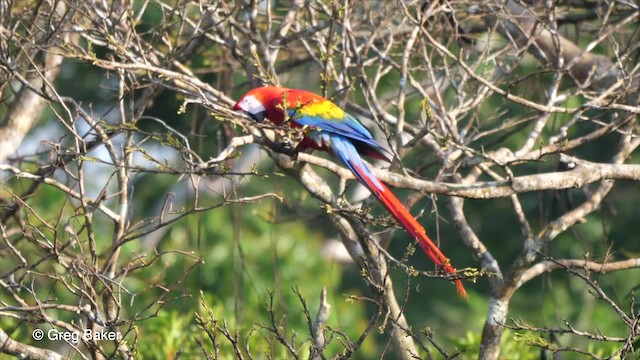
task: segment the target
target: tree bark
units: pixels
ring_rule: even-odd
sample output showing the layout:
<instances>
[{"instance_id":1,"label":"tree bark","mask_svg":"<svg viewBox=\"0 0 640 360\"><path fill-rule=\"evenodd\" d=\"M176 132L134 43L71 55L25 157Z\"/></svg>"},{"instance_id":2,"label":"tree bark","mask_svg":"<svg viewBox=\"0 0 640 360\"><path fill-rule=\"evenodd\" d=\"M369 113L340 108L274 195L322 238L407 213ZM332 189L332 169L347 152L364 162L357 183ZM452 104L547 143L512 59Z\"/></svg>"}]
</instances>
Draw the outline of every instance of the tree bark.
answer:
<instances>
[{"instance_id":1,"label":"tree bark","mask_svg":"<svg viewBox=\"0 0 640 360\"><path fill-rule=\"evenodd\" d=\"M25 54L30 57L33 69L23 78L15 74L22 82L22 86L10 108L5 119L0 127L0 163L4 163L8 157L16 151L32 127L37 123L48 100L54 91L53 83L57 77L64 59L63 55L56 53L56 48L48 44L41 44L38 49L34 49L31 54ZM64 19L68 8L63 1L56 1L50 4L53 8L52 15L62 30L62 42L67 43L71 41L73 36L69 33L64 31Z\"/></svg>"}]
</instances>

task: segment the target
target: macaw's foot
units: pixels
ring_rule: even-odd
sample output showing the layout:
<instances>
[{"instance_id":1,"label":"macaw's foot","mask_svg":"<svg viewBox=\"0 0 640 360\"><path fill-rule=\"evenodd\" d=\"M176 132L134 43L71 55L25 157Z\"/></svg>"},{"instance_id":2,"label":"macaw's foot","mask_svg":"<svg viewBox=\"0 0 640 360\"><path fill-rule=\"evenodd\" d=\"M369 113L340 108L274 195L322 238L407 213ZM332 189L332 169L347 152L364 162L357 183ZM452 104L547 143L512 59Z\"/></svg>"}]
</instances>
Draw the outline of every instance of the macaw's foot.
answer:
<instances>
[{"instance_id":1,"label":"macaw's foot","mask_svg":"<svg viewBox=\"0 0 640 360\"><path fill-rule=\"evenodd\" d=\"M274 150L280 153L282 153L289 156L295 161L297 161L298 156L298 152L299 152L295 144L285 142L283 143L278 143L274 148Z\"/></svg>"},{"instance_id":2,"label":"macaw's foot","mask_svg":"<svg viewBox=\"0 0 640 360\"><path fill-rule=\"evenodd\" d=\"M299 143L290 137L285 136L280 139L281 141L274 144L275 146L272 148L277 152L290 156L293 160L297 160L298 155L298 151L297 147Z\"/></svg>"}]
</instances>

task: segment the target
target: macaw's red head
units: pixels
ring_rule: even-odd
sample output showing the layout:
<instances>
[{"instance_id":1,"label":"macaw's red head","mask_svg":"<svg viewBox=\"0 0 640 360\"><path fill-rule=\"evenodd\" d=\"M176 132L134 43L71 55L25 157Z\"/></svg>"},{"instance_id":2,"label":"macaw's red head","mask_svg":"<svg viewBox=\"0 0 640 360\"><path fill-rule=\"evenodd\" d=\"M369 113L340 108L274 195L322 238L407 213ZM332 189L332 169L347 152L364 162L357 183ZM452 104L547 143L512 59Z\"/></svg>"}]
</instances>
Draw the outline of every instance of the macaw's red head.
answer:
<instances>
[{"instance_id":1,"label":"macaw's red head","mask_svg":"<svg viewBox=\"0 0 640 360\"><path fill-rule=\"evenodd\" d=\"M281 97L282 93L286 89L270 86L263 87L257 88L251 90L242 96L233 107L233 110L242 111L252 118L254 120L261 123L266 118L269 111L269 107L273 105L275 100Z\"/></svg>"}]
</instances>

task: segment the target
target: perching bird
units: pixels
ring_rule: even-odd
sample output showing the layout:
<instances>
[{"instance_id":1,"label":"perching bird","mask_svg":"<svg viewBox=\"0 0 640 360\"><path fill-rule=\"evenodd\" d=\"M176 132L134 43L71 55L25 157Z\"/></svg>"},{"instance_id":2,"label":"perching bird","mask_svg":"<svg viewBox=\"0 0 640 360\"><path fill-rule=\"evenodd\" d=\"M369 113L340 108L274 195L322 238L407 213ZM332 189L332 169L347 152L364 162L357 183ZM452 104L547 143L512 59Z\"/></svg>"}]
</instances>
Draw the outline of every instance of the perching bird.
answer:
<instances>
[{"instance_id":1,"label":"perching bird","mask_svg":"<svg viewBox=\"0 0 640 360\"><path fill-rule=\"evenodd\" d=\"M296 149L302 150L310 148L326 151L340 159L345 166L349 168L360 182L370 190L392 216L413 236L418 240L421 247L431 260L449 274L457 274L449 261L426 234L425 230L387 187L378 179L364 162L360 155L388 161L392 160L389 152L373 139L369 131L355 118L330 101L316 94L307 91L268 86L250 90L238 100L233 109L243 111L256 121L261 122L267 119L280 127L287 121L291 127L307 127L304 137ZM464 298L468 297L460 279L455 281L459 295Z\"/></svg>"}]
</instances>

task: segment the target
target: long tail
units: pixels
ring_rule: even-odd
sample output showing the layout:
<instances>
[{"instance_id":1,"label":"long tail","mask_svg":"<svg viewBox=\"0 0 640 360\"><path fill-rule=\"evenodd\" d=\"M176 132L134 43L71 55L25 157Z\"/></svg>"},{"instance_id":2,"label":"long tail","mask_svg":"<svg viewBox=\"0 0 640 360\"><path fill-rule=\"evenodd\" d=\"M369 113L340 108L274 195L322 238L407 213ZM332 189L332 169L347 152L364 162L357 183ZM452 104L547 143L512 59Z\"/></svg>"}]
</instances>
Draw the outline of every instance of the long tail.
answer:
<instances>
[{"instance_id":1,"label":"long tail","mask_svg":"<svg viewBox=\"0 0 640 360\"><path fill-rule=\"evenodd\" d=\"M413 236L417 239L422 249L431 260L449 274L456 274L455 270L450 263L450 262L427 235L425 230L395 196L371 171L365 164L350 140L339 135L331 135L331 145L334 155L340 159L350 169L363 185L367 187L383 205L392 216ZM463 298L469 298L466 292L461 281L458 278L455 282L458 294Z\"/></svg>"}]
</instances>

